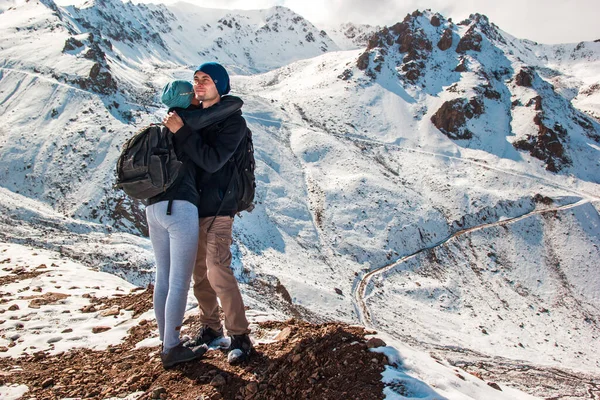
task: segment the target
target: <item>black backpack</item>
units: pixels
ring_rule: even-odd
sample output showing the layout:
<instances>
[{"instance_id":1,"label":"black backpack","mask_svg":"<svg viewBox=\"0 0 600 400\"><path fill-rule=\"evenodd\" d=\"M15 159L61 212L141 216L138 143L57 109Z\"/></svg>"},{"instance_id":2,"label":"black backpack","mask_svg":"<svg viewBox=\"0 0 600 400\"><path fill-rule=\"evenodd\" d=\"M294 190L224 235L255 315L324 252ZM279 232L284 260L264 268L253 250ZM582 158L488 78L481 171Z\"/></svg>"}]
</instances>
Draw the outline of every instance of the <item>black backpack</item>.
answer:
<instances>
[{"instance_id":1,"label":"black backpack","mask_svg":"<svg viewBox=\"0 0 600 400\"><path fill-rule=\"evenodd\" d=\"M251 131L248 127L245 139L239 145L245 147L245 151L239 153L239 157L235 157L235 166L237 182L238 193L237 194L237 212L246 211L251 212L254 208L254 201L256 185L255 172L255 165L254 150Z\"/></svg>"},{"instance_id":2,"label":"black backpack","mask_svg":"<svg viewBox=\"0 0 600 400\"><path fill-rule=\"evenodd\" d=\"M164 192L179 182L183 174L183 162L176 157L172 140L173 135L166 127L156 124L152 124L140 130L130 139L124 145L116 167L117 177L115 187L120 188L128 195L133 198L143 200L151 198Z\"/></svg>"}]
</instances>

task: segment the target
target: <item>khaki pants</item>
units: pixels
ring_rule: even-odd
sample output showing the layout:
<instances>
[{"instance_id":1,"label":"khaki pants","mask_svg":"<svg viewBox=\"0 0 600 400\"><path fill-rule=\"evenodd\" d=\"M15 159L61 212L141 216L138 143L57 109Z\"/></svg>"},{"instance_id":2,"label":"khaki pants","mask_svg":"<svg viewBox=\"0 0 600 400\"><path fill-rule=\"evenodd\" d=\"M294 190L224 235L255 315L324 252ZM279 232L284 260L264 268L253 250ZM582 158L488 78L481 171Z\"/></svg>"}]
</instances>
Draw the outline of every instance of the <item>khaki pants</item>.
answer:
<instances>
[{"instance_id":1,"label":"khaki pants","mask_svg":"<svg viewBox=\"0 0 600 400\"><path fill-rule=\"evenodd\" d=\"M193 274L194 284L194 293L199 305L201 323L213 329L220 329L221 325L218 309L217 296L220 300L225 316L225 327L229 335L237 335L249 333L248 322L246 318L243 300L235 277L230 267L232 257L230 247L232 243L232 232L233 218L228 216L218 216L217 218L211 217L201 218L197 256ZM214 222L208 233L207 230L214 218Z\"/></svg>"}]
</instances>

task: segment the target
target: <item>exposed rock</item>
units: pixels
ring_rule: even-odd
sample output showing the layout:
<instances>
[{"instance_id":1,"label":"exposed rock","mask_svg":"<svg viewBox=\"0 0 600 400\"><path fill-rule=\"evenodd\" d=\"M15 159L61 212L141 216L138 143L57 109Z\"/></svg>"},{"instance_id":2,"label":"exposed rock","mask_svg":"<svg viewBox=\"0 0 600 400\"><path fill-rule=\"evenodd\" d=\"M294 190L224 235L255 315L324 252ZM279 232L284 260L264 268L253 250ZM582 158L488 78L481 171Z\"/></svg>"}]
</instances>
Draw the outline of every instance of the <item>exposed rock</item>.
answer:
<instances>
[{"instance_id":1,"label":"exposed rock","mask_svg":"<svg viewBox=\"0 0 600 400\"><path fill-rule=\"evenodd\" d=\"M338 78L342 80L348 80L352 78L353 74L351 69L347 69L343 71L342 74L338 75Z\"/></svg>"},{"instance_id":2,"label":"exposed rock","mask_svg":"<svg viewBox=\"0 0 600 400\"><path fill-rule=\"evenodd\" d=\"M162 394L166 394L167 392L165 388L160 386L158 387L157 387L152 390L151 397L153 399L160 399Z\"/></svg>"},{"instance_id":3,"label":"exposed rock","mask_svg":"<svg viewBox=\"0 0 600 400\"><path fill-rule=\"evenodd\" d=\"M600 92L600 83L595 83L591 85L583 88L580 90L578 95L582 95L589 96L595 93Z\"/></svg>"},{"instance_id":4,"label":"exposed rock","mask_svg":"<svg viewBox=\"0 0 600 400\"><path fill-rule=\"evenodd\" d=\"M274 339L279 341L280 340L284 340L288 339L292 332L290 327L286 327L277 334Z\"/></svg>"},{"instance_id":5,"label":"exposed rock","mask_svg":"<svg viewBox=\"0 0 600 400\"><path fill-rule=\"evenodd\" d=\"M20 309L18 305L17 304L13 304L7 308L9 309L7 310L12 311L16 311Z\"/></svg>"},{"instance_id":6,"label":"exposed rock","mask_svg":"<svg viewBox=\"0 0 600 400\"><path fill-rule=\"evenodd\" d=\"M291 304L292 300L291 296L285 286L279 282L277 282L277 284L275 288L275 291L282 296L282 297L287 303Z\"/></svg>"},{"instance_id":7,"label":"exposed rock","mask_svg":"<svg viewBox=\"0 0 600 400\"><path fill-rule=\"evenodd\" d=\"M111 327L107 326L97 326L92 328L92 333L96 334L101 333L107 331L111 329Z\"/></svg>"},{"instance_id":8,"label":"exposed rock","mask_svg":"<svg viewBox=\"0 0 600 400\"><path fill-rule=\"evenodd\" d=\"M81 312L84 313L90 313L95 312L97 311L93 304L89 304L80 309Z\"/></svg>"},{"instance_id":9,"label":"exposed rock","mask_svg":"<svg viewBox=\"0 0 600 400\"><path fill-rule=\"evenodd\" d=\"M543 123L543 113L538 113L534 119L534 123L539 127L538 136L530 135L526 138L513 143L514 147L520 150L524 150L529 151L530 155L545 162L547 171L557 172L566 166L571 165L571 162L565 151L564 147L560 139L567 139L567 131L559 124L555 124L552 130Z\"/></svg>"},{"instance_id":10,"label":"exposed rock","mask_svg":"<svg viewBox=\"0 0 600 400\"><path fill-rule=\"evenodd\" d=\"M49 378L45 380L44 380L41 385L43 389L54 384L54 380L53 378Z\"/></svg>"},{"instance_id":11,"label":"exposed rock","mask_svg":"<svg viewBox=\"0 0 600 400\"><path fill-rule=\"evenodd\" d=\"M38 309L43 305L54 304L59 302L69 297L71 295L61 293L49 292L45 293L40 297L33 298L30 302L28 307L31 308Z\"/></svg>"},{"instance_id":12,"label":"exposed rock","mask_svg":"<svg viewBox=\"0 0 600 400\"><path fill-rule=\"evenodd\" d=\"M481 94L488 99L497 100L501 98L501 94L498 91L494 90L490 83L483 85L475 88L476 91Z\"/></svg>"},{"instance_id":13,"label":"exposed rock","mask_svg":"<svg viewBox=\"0 0 600 400\"><path fill-rule=\"evenodd\" d=\"M69 37L65 42L64 48L63 48L62 52L70 51L74 50L83 46L82 42L73 37Z\"/></svg>"},{"instance_id":14,"label":"exposed rock","mask_svg":"<svg viewBox=\"0 0 600 400\"><path fill-rule=\"evenodd\" d=\"M468 70L467 67L467 62L465 57L461 57L460 61L456 68L455 69L456 72L465 72Z\"/></svg>"},{"instance_id":15,"label":"exposed rock","mask_svg":"<svg viewBox=\"0 0 600 400\"><path fill-rule=\"evenodd\" d=\"M437 15L433 15L430 21L432 25L432 26L439 27L441 25L441 21L438 15L436 14Z\"/></svg>"},{"instance_id":16,"label":"exposed rock","mask_svg":"<svg viewBox=\"0 0 600 400\"><path fill-rule=\"evenodd\" d=\"M401 53L406 53L403 58L401 66L402 75L408 81L414 83L423 75L422 71L426 66L423 60L427 59L430 55L432 50L432 44L424 30L419 26L420 22L416 19L424 14L417 11L406 16L403 22L395 24L389 28L384 28L380 31L375 33L370 39L366 51L357 59L357 65L359 69L366 71L366 75L374 78L383 68L384 58L393 48L394 44L398 44L398 51ZM377 64L372 66L372 69L367 69L371 63ZM376 54L371 61L370 55L371 53Z\"/></svg>"},{"instance_id":17,"label":"exposed rock","mask_svg":"<svg viewBox=\"0 0 600 400\"><path fill-rule=\"evenodd\" d=\"M226 384L226 380L224 376L220 374L218 374L211 380L210 385L214 387L218 387L222 386Z\"/></svg>"},{"instance_id":18,"label":"exposed rock","mask_svg":"<svg viewBox=\"0 0 600 400\"><path fill-rule=\"evenodd\" d=\"M488 382L487 385L499 391L503 391L502 390L499 386L499 385L493 382Z\"/></svg>"},{"instance_id":19,"label":"exposed rock","mask_svg":"<svg viewBox=\"0 0 600 400\"><path fill-rule=\"evenodd\" d=\"M456 51L459 53L465 53L468 51L474 51L481 52L481 43L483 39L481 34L475 30L475 26L473 26L467 30L467 31L460 40L457 46Z\"/></svg>"},{"instance_id":20,"label":"exposed rock","mask_svg":"<svg viewBox=\"0 0 600 400\"><path fill-rule=\"evenodd\" d=\"M367 50L365 52L361 54L357 60L357 66L360 70L364 70L363 71L367 69L369 65L370 54Z\"/></svg>"},{"instance_id":21,"label":"exposed rock","mask_svg":"<svg viewBox=\"0 0 600 400\"><path fill-rule=\"evenodd\" d=\"M543 109L542 106L542 100L541 96L538 95L530 100L527 104L527 105L525 106L530 107L533 105L535 105L535 109L536 111L540 111Z\"/></svg>"},{"instance_id":22,"label":"exposed rock","mask_svg":"<svg viewBox=\"0 0 600 400\"><path fill-rule=\"evenodd\" d=\"M114 194L114 197L109 198L106 204L101 208L111 213L110 216L114 221L126 221L131 222L136 229L145 237L149 237L149 233L143 203L139 200L133 199L126 196L123 192L119 191ZM118 103L116 103L115 108L118 108Z\"/></svg>"},{"instance_id":23,"label":"exposed rock","mask_svg":"<svg viewBox=\"0 0 600 400\"><path fill-rule=\"evenodd\" d=\"M369 339L367 342L367 347L370 349L380 347L384 347L387 345L386 344L382 339L374 337L374 338Z\"/></svg>"},{"instance_id":24,"label":"exposed rock","mask_svg":"<svg viewBox=\"0 0 600 400\"><path fill-rule=\"evenodd\" d=\"M484 110L483 102L477 98L473 98L469 101L463 98L458 98L444 103L436 113L431 118L432 123L443 133L452 139L471 139L472 133L465 127L466 121L482 114Z\"/></svg>"},{"instance_id":25,"label":"exposed rock","mask_svg":"<svg viewBox=\"0 0 600 400\"><path fill-rule=\"evenodd\" d=\"M538 193L533 198L533 199L536 203L540 203L546 205L550 205L554 203L553 199L547 196L544 196Z\"/></svg>"},{"instance_id":26,"label":"exposed rock","mask_svg":"<svg viewBox=\"0 0 600 400\"><path fill-rule=\"evenodd\" d=\"M452 33L453 33L451 28L447 28L444 32L439 41L437 45L440 50L444 51L448 49L452 46Z\"/></svg>"},{"instance_id":27,"label":"exposed rock","mask_svg":"<svg viewBox=\"0 0 600 400\"><path fill-rule=\"evenodd\" d=\"M515 83L517 86L532 87L533 83L533 71L529 68L526 67L521 69L515 78Z\"/></svg>"},{"instance_id":28,"label":"exposed rock","mask_svg":"<svg viewBox=\"0 0 600 400\"><path fill-rule=\"evenodd\" d=\"M100 315L104 317L109 316L114 316L119 315L120 311L120 310L118 306L114 306L110 308L101 312Z\"/></svg>"}]
</instances>

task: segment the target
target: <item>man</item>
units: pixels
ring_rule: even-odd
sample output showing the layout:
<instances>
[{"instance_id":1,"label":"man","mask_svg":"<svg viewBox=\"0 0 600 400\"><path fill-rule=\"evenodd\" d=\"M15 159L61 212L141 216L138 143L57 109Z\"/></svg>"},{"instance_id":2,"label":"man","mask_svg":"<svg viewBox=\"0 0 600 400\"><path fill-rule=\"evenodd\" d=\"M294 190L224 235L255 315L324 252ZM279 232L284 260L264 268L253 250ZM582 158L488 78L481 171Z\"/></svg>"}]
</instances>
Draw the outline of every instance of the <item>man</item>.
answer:
<instances>
[{"instance_id":1,"label":"man","mask_svg":"<svg viewBox=\"0 0 600 400\"><path fill-rule=\"evenodd\" d=\"M230 267L231 261L232 226L234 216L237 211L237 202L234 157L239 158L239 153L244 151L245 146L241 146L246 137L246 122L239 111L219 122L195 132L175 113L169 113L163 122L174 135L174 140L177 146L181 146L199 168L197 184L200 197L198 208L200 229L197 258L193 274L194 282L194 294L198 301L202 326L198 334L189 344L195 346L210 342L223 336L223 329L219 318L217 296L220 300L225 316L225 327L231 339L231 344L228 350L228 361L233 364L247 359L252 352L252 343L249 337L249 327L241 294L235 277ZM218 63L204 63L195 72L193 81L195 98L201 102L200 107L206 109L219 103L222 96L230 92L229 77L225 69Z\"/></svg>"}]
</instances>

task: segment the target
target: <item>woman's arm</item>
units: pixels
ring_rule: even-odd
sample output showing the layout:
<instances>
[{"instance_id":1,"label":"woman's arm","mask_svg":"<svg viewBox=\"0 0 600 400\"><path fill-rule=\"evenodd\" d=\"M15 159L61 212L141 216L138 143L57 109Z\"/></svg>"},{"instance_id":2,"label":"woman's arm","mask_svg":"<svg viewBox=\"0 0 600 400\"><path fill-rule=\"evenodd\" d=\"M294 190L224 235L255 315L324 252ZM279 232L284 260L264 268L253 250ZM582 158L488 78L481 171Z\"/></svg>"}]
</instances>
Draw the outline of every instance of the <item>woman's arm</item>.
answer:
<instances>
[{"instance_id":1,"label":"woman's arm","mask_svg":"<svg viewBox=\"0 0 600 400\"><path fill-rule=\"evenodd\" d=\"M200 108L193 110L178 110L177 113L182 119L185 125L188 125L192 131L196 131L220 121L232 115L242 108L243 102L239 97L233 96L223 96L219 102L205 109Z\"/></svg>"}]
</instances>

